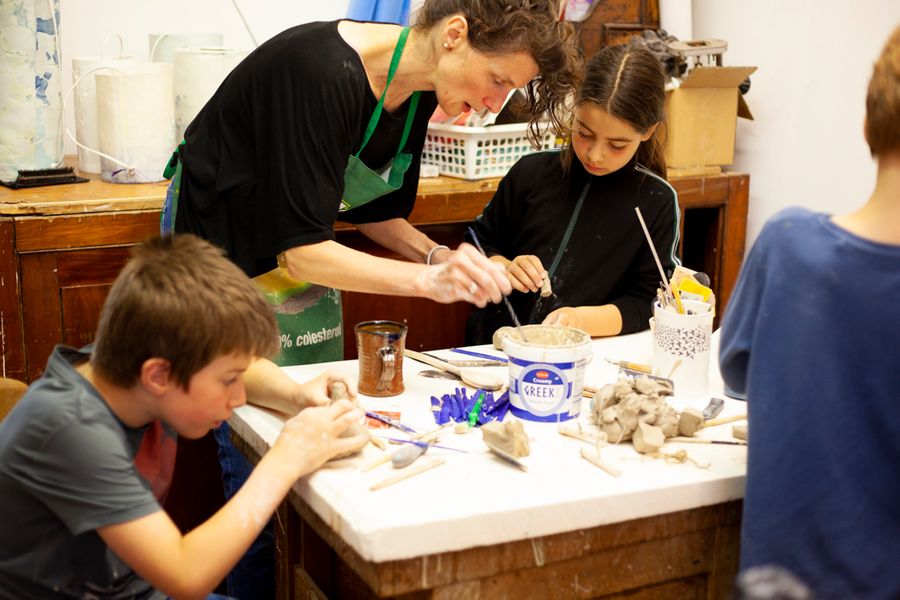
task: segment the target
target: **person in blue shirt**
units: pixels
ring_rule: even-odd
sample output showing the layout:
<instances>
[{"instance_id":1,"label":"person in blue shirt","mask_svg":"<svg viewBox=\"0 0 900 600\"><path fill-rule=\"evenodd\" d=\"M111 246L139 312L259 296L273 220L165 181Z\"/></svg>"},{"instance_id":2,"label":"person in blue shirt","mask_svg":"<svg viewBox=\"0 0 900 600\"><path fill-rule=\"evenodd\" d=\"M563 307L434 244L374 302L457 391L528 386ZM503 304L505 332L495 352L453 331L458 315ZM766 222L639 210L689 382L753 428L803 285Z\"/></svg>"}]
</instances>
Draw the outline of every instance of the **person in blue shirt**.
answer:
<instances>
[{"instance_id":1,"label":"person in blue shirt","mask_svg":"<svg viewBox=\"0 0 900 600\"><path fill-rule=\"evenodd\" d=\"M817 598L900 598L900 370L896 350L900 332L900 27L894 30L875 65L866 96L865 138L878 164L875 190L858 211L835 216L795 207L784 210L766 224L748 256L726 313L721 333L720 366L726 386L738 394L746 394L750 439L741 549L741 570L772 564L788 569L810 587Z\"/></svg>"}]
</instances>

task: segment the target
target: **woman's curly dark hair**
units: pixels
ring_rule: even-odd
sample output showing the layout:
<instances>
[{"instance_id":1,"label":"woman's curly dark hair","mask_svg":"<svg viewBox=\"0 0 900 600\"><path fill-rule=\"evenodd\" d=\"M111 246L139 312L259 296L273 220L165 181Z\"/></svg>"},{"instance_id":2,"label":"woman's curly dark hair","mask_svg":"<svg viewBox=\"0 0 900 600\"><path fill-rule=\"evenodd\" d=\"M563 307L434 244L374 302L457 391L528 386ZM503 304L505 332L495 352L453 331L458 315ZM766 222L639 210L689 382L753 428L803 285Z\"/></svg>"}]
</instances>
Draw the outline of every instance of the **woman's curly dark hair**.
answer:
<instances>
[{"instance_id":1,"label":"woman's curly dark hair","mask_svg":"<svg viewBox=\"0 0 900 600\"><path fill-rule=\"evenodd\" d=\"M468 41L473 49L486 54L500 54L526 52L533 57L539 68L539 75L525 87L527 109L530 114L529 138L535 146L539 146L541 121L549 121L557 132L562 132L570 110L571 95L577 84L580 71L580 59L573 29L569 23L559 20L559 0L426 0L416 14L414 26L418 29L428 31L451 15L462 14L468 22Z\"/></svg>"}]
</instances>

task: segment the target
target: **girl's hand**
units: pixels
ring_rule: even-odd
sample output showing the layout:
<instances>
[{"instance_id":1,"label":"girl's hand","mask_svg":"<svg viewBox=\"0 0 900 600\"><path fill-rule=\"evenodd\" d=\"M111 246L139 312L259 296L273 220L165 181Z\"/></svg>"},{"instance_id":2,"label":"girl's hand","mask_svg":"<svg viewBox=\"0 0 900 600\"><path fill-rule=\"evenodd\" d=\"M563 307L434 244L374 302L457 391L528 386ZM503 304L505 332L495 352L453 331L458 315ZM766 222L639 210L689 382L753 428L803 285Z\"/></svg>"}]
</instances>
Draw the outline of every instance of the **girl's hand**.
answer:
<instances>
[{"instance_id":1,"label":"girl's hand","mask_svg":"<svg viewBox=\"0 0 900 600\"><path fill-rule=\"evenodd\" d=\"M563 307L553 311L547 315L542 324L547 325L554 325L570 327L581 329L586 329L586 325L583 321L577 308L573 307Z\"/></svg>"},{"instance_id":2,"label":"girl's hand","mask_svg":"<svg viewBox=\"0 0 900 600\"><path fill-rule=\"evenodd\" d=\"M298 384L295 403L299 410L309 407L318 406L326 406L332 403L329 395L329 389L331 384L339 381L345 384L352 403L355 404L357 393L355 382L343 375L332 372L326 372L302 384Z\"/></svg>"},{"instance_id":3,"label":"girl's hand","mask_svg":"<svg viewBox=\"0 0 900 600\"><path fill-rule=\"evenodd\" d=\"M484 256L470 244L464 243L444 260L440 264L429 266L417 277L416 286L423 296L445 304L464 300L483 308L488 302L499 303L503 296L511 293L512 287L503 267Z\"/></svg>"},{"instance_id":4,"label":"girl's hand","mask_svg":"<svg viewBox=\"0 0 900 600\"><path fill-rule=\"evenodd\" d=\"M536 292L540 290L543 280L547 275L539 257L532 255L521 255L514 258L507 266L507 273L513 288L521 292Z\"/></svg>"},{"instance_id":5,"label":"girl's hand","mask_svg":"<svg viewBox=\"0 0 900 600\"><path fill-rule=\"evenodd\" d=\"M363 418L363 412L348 400L340 400L328 406L316 406L305 409L285 422L283 429L270 450L279 456L279 463L286 468L295 469L291 474L298 478L317 469L333 457L361 449L369 440L368 434L364 429L357 435L346 437L340 437L350 426Z\"/></svg>"}]
</instances>

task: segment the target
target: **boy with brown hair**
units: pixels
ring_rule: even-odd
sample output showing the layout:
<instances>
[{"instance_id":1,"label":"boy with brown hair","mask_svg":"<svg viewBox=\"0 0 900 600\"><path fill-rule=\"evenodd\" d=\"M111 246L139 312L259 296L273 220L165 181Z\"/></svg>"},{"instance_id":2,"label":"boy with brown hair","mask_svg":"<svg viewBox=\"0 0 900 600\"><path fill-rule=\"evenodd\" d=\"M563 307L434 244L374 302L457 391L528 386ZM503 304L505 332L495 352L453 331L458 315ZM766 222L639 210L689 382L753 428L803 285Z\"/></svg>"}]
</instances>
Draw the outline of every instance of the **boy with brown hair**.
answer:
<instances>
[{"instance_id":1,"label":"boy with brown hair","mask_svg":"<svg viewBox=\"0 0 900 600\"><path fill-rule=\"evenodd\" d=\"M900 462L900 371L896 351L900 322L900 42L900 26L894 30L875 65L866 96L865 138L878 164L875 189L861 208L846 215L833 216L799 208L786 209L767 223L747 258L724 320L721 337L720 366L726 385L738 394L746 394L751 436L741 546L741 569L774 564L788 569L810 586L816 598L900 598L900 479L897 466Z\"/></svg>"},{"instance_id":2,"label":"boy with brown hair","mask_svg":"<svg viewBox=\"0 0 900 600\"><path fill-rule=\"evenodd\" d=\"M139 245L113 285L102 312L93 350L56 347L43 377L34 383L0 427L0 524L0 597L202 598L212 591L255 538L293 483L337 455L363 447L367 436L339 437L362 414L347 400L328 405L327 385L338 377L324 374L300 386L264 358L277 350L277 329L273 315L254 286L218 249L194 236L183 234L175 238L158 238ZM197 439L229 418L233 409L246 403L247 397L290 413L309 405L285 424L284 430L239 492L209 520L184 536L160 506L173 474L176 435Z\"/></svg>"}]
</instances>

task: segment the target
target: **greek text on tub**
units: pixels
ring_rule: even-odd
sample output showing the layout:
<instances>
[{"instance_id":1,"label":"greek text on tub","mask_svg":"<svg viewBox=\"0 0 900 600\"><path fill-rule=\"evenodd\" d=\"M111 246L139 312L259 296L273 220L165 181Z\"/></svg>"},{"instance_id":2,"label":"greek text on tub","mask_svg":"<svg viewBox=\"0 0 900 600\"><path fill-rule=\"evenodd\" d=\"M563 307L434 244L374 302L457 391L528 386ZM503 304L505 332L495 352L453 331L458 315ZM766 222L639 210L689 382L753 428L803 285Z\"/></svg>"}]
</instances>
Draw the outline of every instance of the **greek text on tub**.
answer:
<instances>
[{"instance_id":1,"label":"greek text on tub","mask_svg":"<svg viewBox=\"0 0 900 600\"><path fill-rule=\"evenodd\" d=\"M538 416L550 415L558 411L571 398L572 384L567 379L562 371L548 364L536 364L521 372L519 377L513 381L514 389L519 396L524 407L530 412Z\"/></svg>"}]
</instances>

